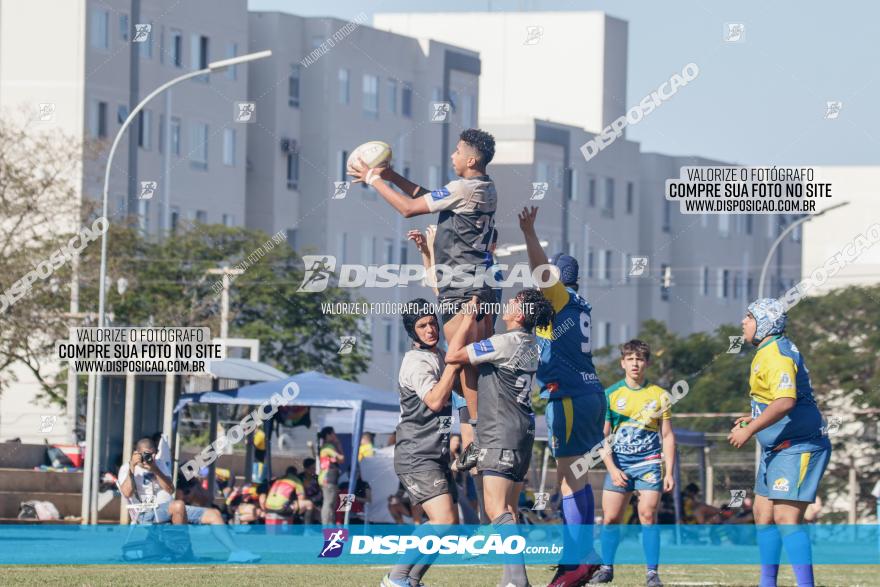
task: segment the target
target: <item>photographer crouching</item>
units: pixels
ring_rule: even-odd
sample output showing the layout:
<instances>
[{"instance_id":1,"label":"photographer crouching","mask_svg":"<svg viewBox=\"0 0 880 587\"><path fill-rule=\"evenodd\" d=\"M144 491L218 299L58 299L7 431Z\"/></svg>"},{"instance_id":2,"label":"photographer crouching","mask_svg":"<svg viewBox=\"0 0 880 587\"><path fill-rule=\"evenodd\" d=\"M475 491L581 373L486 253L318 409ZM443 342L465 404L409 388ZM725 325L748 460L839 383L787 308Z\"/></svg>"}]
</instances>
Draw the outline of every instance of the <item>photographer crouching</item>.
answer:
<instances>
[{"instance_id":1,"label":"photographer crouching","mask_svg":"<svg viewBox=\"0 0 880 587\"><path fill-rule=\"evenodd\" d=\"M122 465L119 472L120 489L124 497L131 502L138 504L135 523L142 524L210 525L215 538L230 552L227 562L236 563L246 563L257 562L261 557L253 553L238 548L232 540L219 511L215 509L186 505L183 500L173 498L175 492L167 462L158 460L155 442L149 436L139 440L129 462Z\"/></svg>"}]
</instances>

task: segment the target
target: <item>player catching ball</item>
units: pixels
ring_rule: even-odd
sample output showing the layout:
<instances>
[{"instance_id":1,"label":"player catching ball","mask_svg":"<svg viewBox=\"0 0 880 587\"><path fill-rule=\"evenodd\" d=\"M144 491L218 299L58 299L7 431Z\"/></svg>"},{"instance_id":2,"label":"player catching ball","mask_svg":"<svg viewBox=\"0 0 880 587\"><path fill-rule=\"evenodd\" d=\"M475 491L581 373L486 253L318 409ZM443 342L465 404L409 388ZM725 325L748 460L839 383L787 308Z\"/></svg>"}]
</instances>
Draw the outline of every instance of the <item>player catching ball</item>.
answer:
<instances>
[{"instance_id":1,"label":"player catching ball","mask_svg":"<svg viewBox=\"0 0 880 587\"><path fill-rule=\"evenodd\" d=\"M466 329L475 321L477 298L473 297L463 316L464 325L450 342L446 358L447 364L479 366L479 401L482 415L476 430L475 444L479 447L477 467L483 477L484 504L486 512L496 530L505 535L514 530L516 505L531 458L535 431L535 419L531 404L532 387L538 364L538 352L534 327L546 327L552 323L554 312L549 302L536 289L524 289L506 304L502 317L508 331L469 345L465 343ZM505 564L500 585L522 587L529 585L525 565L521 560L516 564Z\"/></svg>"},{"instance_id":2,"label":"player catching ball","mask_svg":"<svg viewBox=\"0 0 880 587\"><path fill-rule=\"evenodd\" d=\"M548 399L545 413L550 434L550 450L557 462L557 479L562 497L562 512L565 523L564 556L570 564L560 564L548 587L569 587L580 585L589 580L598 567L596 557L592 545L594 514L594 497L586 475L576 475L572 468L574 462L604 440L603 427L606 409L606 398L592 361L591 307L578 293L578 263L568 255L556 254L552 262L560 269L560 281L540 291L553 306L555 316L551 326L537 329L538 343L541 349L537 378L542 398ZM548 262L534 227L538 208L523 208L519 215L520 226L525 239L530 267L533 271Z\"/></svg>"},{"instance_id":3,"label":"player catching ball","mask_svg":"<svg viewBox=\"0 0 880 587\"><path fill-rule=\"evenodd\" d=\"M625 378L605 390L608 403L604 435L614 434L610 451L603 451L603 459L608 471L603 489L602 504L605 524L601 537L602 557L603 563L589 583L607 583L613 581L613 560L620 541L620 527L633 491L639 491L638 513L642 531L643 547L647 563L646 586L651 587L663 587L658 574L660 535L656 520L662 492L671 492L674 488L675 438L672 430L669 394L659 386L647 383L646 373L650 360L650 347L642 341L635 339L621 345L621 367L625 373Z\"/></svg>"},{"instance_id":4,"label":"player catching ball","mask_svg":"<svg viewBox=\"0 0 880 587\"><path fill-rule=\"evenodd\" d=\"M824 421L814 399L808 370L797 347L784 333L787 317L783 304L776 299L762 298L750 304L742 323L743 338L758 348L752 361L749 380L751 401L751 416L738 418L728 438L733 447L740 448L754 435L762 449L755 485L754 516L758 529L758 543L761 555L760 587L776 587L781 544L785 545L799 587L814 585L809 535L802 526L805 510L815 501L818 486L830 459L831 445L826 433ZM774 525L782 525L782 538Z\"/></svg>"},{"instance_id":5,"label":"player catching ball","mask_svg":"<svg viewBox=\"0 0 880 587\"><path fill-rule=\"evenodd\" d=\"M410 302L403 316L404 329L413 341L413 348L404 355L399 374L399 387L401 410L400 421L397 427L394 460L395 471L411 497L412 505L420 505L428 517L428 524L458 524L457 494L450 470L449 440L451 431L451 412L450 397L461 367L454 365L446 365L438 346L440 336L438 321L427 300L419 298ZM431 564L421 559L418 564L396 564L382 582L382 587L407 587L411 584L418 585Z\"/></svg>"},{"instance_id":6,"label":"player catching ball","mask_svg":"<svg viewBox=\"0 0 880 587\"><path fill-rule=\"evenodd\" d=\"M489 283L477 284L475 278L469 281L465 278L485 270L485 261L494 225L497 197L494 181L487 175L486 167L495 155L495 140L490 134L478 129L468 129L462 132L451 158L452 167L459 178L438 189L430 191L395 172L389 165L370 169L362 162L362 168L349 170L356 182L365 182L371 186L398 212L406 218L439 212L432 260L446 271L454 271L456 278L451 280L438 276L441 283L438 288L444 337L450 341L463 322L459 310L473 295L477 295L481 302L490 303L495 299ZM472 424L477 420L477 373L469 366L465 366L460 377L462 393L467 404L468 416ZM492 335L492 323L481 314L470 325L465 341L470 343ZM470 469L475 463L475 448L471 442L462 453L462 469ZM384 181L389 181L404 193L399 193Z\"/></svg>"}]
</instances>

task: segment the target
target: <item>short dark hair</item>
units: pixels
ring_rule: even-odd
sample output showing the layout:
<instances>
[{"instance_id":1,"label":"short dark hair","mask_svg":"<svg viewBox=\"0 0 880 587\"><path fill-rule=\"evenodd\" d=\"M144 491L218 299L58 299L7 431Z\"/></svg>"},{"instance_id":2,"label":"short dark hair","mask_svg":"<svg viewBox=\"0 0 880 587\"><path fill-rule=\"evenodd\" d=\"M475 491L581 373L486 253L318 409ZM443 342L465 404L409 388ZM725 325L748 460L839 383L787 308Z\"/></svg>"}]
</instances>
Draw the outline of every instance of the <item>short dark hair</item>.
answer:
<instances>
[{"instance_id":1,"label":"short dark hair","mask_svg":"<svg viewBox=\"0 0 880 587\"><path fill-rule=\"evenodd\" d=\"M298 471L296 467L294 466L288 466L286 469L285 473L285 477L290 477L298 475Z\"/></svg>"},{"instance_id":2,"label":"short dark hair","mask_svg":"<svg viewBox=\"0 0 880 587\"><path fill-rule=\"evenodd\" d=\"M318 436L321 441L325 440L330 434L334 434L336 432L332 426L325 426L319 431Z\"/></svg>"},{"instance_id":3,"label":"short dark hair","mask_svg":"<svg viewBox=\"0 0 880 587\"><path fill-rule=\"evenodd\" d=\"M310 457L303 460L303 468L306 469L316 464L316 459Z\"/></svg>"},{"instance_id":4,"label":"short dark hair","mask_svg":"<svg viewBox=\"0 0 880 587\"><path fill-rule=\"evenodd\" d=\"M638 339L633 339L619 346L621 358L625 358L627 355L634 354L646 361L650 361L650 348L648 344Z\"/></svg>"},{"instance_id":5,"label":"short dark hair","mask_svg":"<svg viewBox=\"0 0 880 587\"><path fill-rule=\"evenodd\" d=\"M538 289L528 288L520 291L515 297L523 306L523 312L524 320L523 325L526 330L531 331L536 327L545 327L551 325L556 313L549 301Z\"/></svg>"},{"instance_id":6,"label":"short dark hair","mask_svg":"<svg viewBox=\"0 0 880 587\"><path fill-rule=\"evenodd\" d=\"M480 153L480 163L484 166L488 165L494 157L495 151L495 140L492 135L482 130L470 128L465 130L460 134L459 139L475 149Z\"/></svg>"}]
</instances>

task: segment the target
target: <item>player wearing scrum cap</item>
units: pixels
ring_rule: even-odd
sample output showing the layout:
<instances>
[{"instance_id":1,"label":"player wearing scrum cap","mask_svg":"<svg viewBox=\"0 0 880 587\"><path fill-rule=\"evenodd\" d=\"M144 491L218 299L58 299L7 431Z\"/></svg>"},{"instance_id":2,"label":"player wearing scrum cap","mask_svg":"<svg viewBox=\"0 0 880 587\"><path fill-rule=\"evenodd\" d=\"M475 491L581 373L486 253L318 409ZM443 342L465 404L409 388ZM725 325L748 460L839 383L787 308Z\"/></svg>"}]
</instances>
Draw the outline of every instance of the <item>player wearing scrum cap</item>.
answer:
<instances>
[{"instance_id":1,"label":"player wearing scrum cap","mask_svg":"<svg viewBox=\"0 0 880 587\"><path fill-rule=\"evenodd\" d=\"M809 373L799 349L785 334L787 318L784 305L777 299L761 298L749 305L747 314L742 321L743 337L758 348L752 361L749 381L751 401L751 416L737 419L728 438L733 447L740 448L754 435L761 447L761 456L755 484L754 517L758 526L757 539L761 557L760 587L776 587L781 543L785 546L798 585L810 586L814 584L809 535L802 526L806 509L815 500L819 483L830 460L831 448L825 423L814 399ZM784 525L781 539L775 524Z\"/></svg>"},{"instance_id":2,"label":"player wearing scrum cap","mask_svg":"<svg viewBox=\"0 0 880 587\"><path fill-rule=\"evenodd\" d=\"M457 491L450 470L449 440L452 427L450 396L460 371L460 365L445 365L443 356L438 347L440 336L438 320L427 300L419 298L411 301L403 315L404 328L413 341L412 349L405 354L399 371L399 389L401 410L400 421L397 427L394 457L395 472L411 497L412 504L422 506L431 524L458 524ZM425 559L395 565L381 583L382 587L409 587L410 583L418 585L430 565Z\"/></svg>"}]
</instances>

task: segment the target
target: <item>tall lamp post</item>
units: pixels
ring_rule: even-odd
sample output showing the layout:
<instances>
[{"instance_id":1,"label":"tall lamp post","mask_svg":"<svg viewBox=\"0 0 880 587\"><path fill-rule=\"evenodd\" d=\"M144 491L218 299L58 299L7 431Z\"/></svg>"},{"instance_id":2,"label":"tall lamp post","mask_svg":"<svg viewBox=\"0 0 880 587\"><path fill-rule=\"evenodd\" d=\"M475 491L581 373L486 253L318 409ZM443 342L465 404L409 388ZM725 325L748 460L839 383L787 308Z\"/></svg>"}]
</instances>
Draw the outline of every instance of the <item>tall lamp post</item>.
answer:
<instances>
[{"instance_id":1,"label":"tall lamp post","mask_svg":"<svg viewBox=\"0 0 880 587\"><path fill-rule=\"evenodd\" d=\"M85 440L87 448L83 473L82 509L82 524L98 523L97 497L98 493L96 484L99 474L100 452L100 437L102 404L101 394L95 391L101 372L89 373L88 380L87 411ZM258 52L209 63L206 68L186 73L163 84L143 99L131 112L118 131L110 149L104 177L102 210L102 216L106 218L108 213L108 198L110 173L115 152L124 132L146 104L162 92L179 83L192 78L224 70L229 67L271 56L271 50ZM101 238L101 260L100 264L98 325L99 329L105 327L105 282L108 234L104 233Z\"/></svg>"},{"instance_id":2,"label":"tall lamp post","mask_svg":"<svg viewBox=\"0 0 880 587\"><path fill-rule=\"evenodd\" d=\"M766 274L768 270L771 259L776 249L786 236L798 226L806 222L833 210L849 204L849 202L844 202L829 207L822 211L812 215L802 217L791 224L781 233L770 247L764 262L760 276L758 290L758 298L764 297L764 289Z\"/></svg>"}]
</instances>

